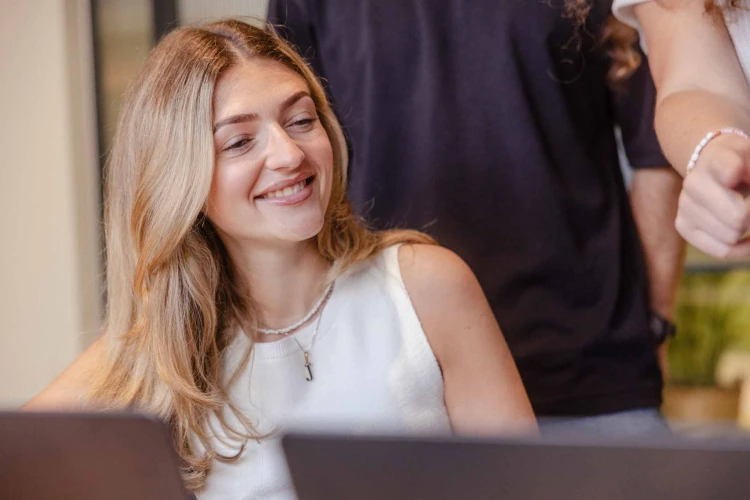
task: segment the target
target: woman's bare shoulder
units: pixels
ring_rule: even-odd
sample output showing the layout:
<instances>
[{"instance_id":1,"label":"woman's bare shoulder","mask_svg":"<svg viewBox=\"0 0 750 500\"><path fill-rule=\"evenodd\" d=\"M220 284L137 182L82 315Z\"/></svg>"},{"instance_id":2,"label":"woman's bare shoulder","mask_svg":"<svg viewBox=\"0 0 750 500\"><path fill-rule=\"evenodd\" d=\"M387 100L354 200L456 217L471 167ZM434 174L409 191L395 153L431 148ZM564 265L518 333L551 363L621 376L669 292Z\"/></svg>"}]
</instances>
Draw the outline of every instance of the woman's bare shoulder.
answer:
<instances>
[{"instance_id":1,"label":"woman's bare shoulder","mask_svg":"<svg viewBox=\"0 0 750 500\"><path fill-rule=\"evenodd\" d=\"M421 244L410 244L399 247L399 263L403 279L411 298L420 302L430 302L439 305L457 304L455 302L475 299L477 292L482 296L481 290L474 274L467 264L456 254L450 250L437 245Z\"/></svg>"}]
</instances>

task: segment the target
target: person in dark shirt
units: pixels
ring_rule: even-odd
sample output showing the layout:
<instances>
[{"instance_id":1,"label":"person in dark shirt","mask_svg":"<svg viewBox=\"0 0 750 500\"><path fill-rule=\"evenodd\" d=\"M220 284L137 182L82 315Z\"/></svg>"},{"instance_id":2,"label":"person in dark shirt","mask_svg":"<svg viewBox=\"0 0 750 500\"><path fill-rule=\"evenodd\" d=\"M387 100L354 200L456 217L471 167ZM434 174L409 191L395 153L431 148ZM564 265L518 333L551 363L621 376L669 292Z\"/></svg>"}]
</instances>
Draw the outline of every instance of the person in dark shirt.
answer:
<instances>
[{"instance_id":1,"label":"person in dark shirt","mask_svg":"<svg viewBox=\"0 0 750 500\"><path fill-rule=\"evenodd\" d=\"M623 88L615 92L607 83L612 61L600 41L610 18L611 1L596 1L584 17L568 4L525 0L270 0L269 17L326 80L338 115L348 134L354 156L350 168L350 194L360 214L376 227L407 227L425 230L465 259L477 275L511 348L537 415L576 418L574 423L624 430L664 425L657 411L661 401L662 379L657 353L658 333L669 330L683 247L672 226L680 182L661 153L652 127L655 93L647 65L642 63ZM627 194L618 159L615 126L621 129L624 148L635 171L630 199Z\"/></svg>"}]
</instances>

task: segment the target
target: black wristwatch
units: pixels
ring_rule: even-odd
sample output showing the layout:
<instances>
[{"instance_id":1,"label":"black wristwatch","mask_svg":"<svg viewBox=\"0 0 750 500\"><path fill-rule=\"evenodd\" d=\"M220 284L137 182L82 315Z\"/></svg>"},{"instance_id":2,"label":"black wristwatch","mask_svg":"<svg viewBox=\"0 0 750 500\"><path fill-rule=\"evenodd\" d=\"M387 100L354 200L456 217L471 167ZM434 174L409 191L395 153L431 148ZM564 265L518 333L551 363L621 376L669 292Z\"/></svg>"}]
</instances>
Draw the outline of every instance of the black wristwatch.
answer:
<instances>
[{"instance_id":1,"label":"black wristwatch","mask_svg":"<svg viewBox=\"0 0 750 500\"><path fill-rule=\"evenodd\" d=\"M649 328L655 344L659 345L663 343L668 339L676 335L676 328L675 324L656 313L650 311L649 316Z\"/></svg>"}]
</instances>

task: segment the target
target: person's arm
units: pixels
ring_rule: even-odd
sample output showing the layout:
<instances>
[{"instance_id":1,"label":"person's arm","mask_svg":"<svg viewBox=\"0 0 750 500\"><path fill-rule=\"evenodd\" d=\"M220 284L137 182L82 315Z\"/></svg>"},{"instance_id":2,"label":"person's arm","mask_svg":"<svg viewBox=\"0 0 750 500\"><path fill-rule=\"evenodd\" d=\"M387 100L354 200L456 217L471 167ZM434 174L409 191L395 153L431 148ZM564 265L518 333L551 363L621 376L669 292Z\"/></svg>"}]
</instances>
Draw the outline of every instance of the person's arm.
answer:
<instances>
[{"instance_id":1,"label":"person's arm","mask_svg":"<svg viewBox=\"0 0 750 500\"><path fill-rule=\"evenodd\" d=\"M514 362L490 307L478 282L469 267L455 254L444 248L428 245L405 245L400 248L399 257L404 282L426 335L443 373L446 404L454 431L459 434L495 434L525 432L536 432L536 424L532 409Z\"/></svg>"},{"instance_id":2,"label":"person's arm","mask_svg":"<svg viewBox=\"0 0 750 500\"><path fill-rule=\"evenodd\" d=\"M630 198L634 219L641 239L649 286L649 306L652 311L671 322L674 318L677 290L682 272L685 254L685 242L675 229L674 222L677 210L677 200L681 187L681 177L669 167L662 168L636 169L633 175ZM667 372L666 344L662 344L658 351L662 371Z\"/></svg>"},{"instance_id":3,"label":"person's arm","mask_svg":"<svg viewBox=\"0 0 750 500\"><path fill-rule=\"evenodd\" d=\"M750 133L750 92L720 11L706 12L703 0L682 0L665 7L656 2L647 2L635 6L635 13L647 41L650 65L658 91L655 124L660 143L667 157L678 172L685 176L687 164L697 145L707 133L730 126ZM708 143L685 182L680 198L676 226L680 233L697 248L717 257L736 257L750 255L750 240L742 238L750 223L750 213L742 195L743 186L750 183L750 140L729 134L718 137Z\"/></svg>"},{"instance_id":4,"label":"person's arm","mask_svg":"<svg viewBox=\"0 0 750 500\"><path fill-rule=\"evenodd\" d=\"M649 278L650 306L653 311L663 317L671 320L674 316L676 293L682 270L685 251L684 241L675 229L674 222L677 210L677 200L681 186L681 177L673 170L667 166L662 168L640 169L634 171L630 196L631 205L635 221L641 240Z\"/></svg>"},{"instance_id":5,"label":"person's arm","mask_svg":"<svg viewBox=\"0 0 750 500\"><path fill-rule=\"evenodd\" d=\"M48 386L32 399L21 407L21 410L40 411L74 411L84 409L84 403L92 373L96 370L104 355L103 339L99 339L95 342L83 353L61 374Z\"/></svg>"},{"instance_id":6,"label":"person's arm","mask_svg":"<svg viewBox=\"0 0 750 500\"><path fill-rule=\"evenodd\" d=\"M633 168L630 196L631 207L640 239L647 271L650 311L669 320L673 320L677 289L683 266L685 245L674 225L682 179L669 165L660 147L654 128L654 110L656 102L656 90L645 54L641 54L644 61L634 74L624 83L622 88L612 93L616 121L620 127L625 153ZM662 367L666 368L664 356L665 348L661 348Z\"/></svg>"}]
</instances>

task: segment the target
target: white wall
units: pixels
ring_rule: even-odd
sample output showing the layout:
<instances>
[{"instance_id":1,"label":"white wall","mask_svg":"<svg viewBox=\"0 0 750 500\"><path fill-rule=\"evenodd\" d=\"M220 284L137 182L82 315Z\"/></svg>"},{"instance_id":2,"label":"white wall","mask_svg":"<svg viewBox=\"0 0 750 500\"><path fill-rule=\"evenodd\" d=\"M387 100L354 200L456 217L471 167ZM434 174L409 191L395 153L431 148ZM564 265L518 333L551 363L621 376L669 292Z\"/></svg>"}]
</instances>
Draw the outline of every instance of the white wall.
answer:
<instances>
[{"instance_id":1,"label":"white wall","mask_svg":"<svg viewBox=\"0 0 750 500\"><path fill-rule=\"evenodd\" d=\"M26 400L50 382L96 335L100 319L98 175L89 5L88 0L36 0L28 2L0 0L0 407L12 407Z\"/></svg>"},{"instance_id":2,"label":"white wall","mask_svg":"<svg viewBox=\"0 0 750 500\"><path fill-rule=\"evenodd\" d=\"M209 22L219 19L231 17L253 17L259 20L265 20L267 12L268 0L214 0L210 2L203 0L180 0L177 2L180 25Z\"/></svg>"}]
</instances>

